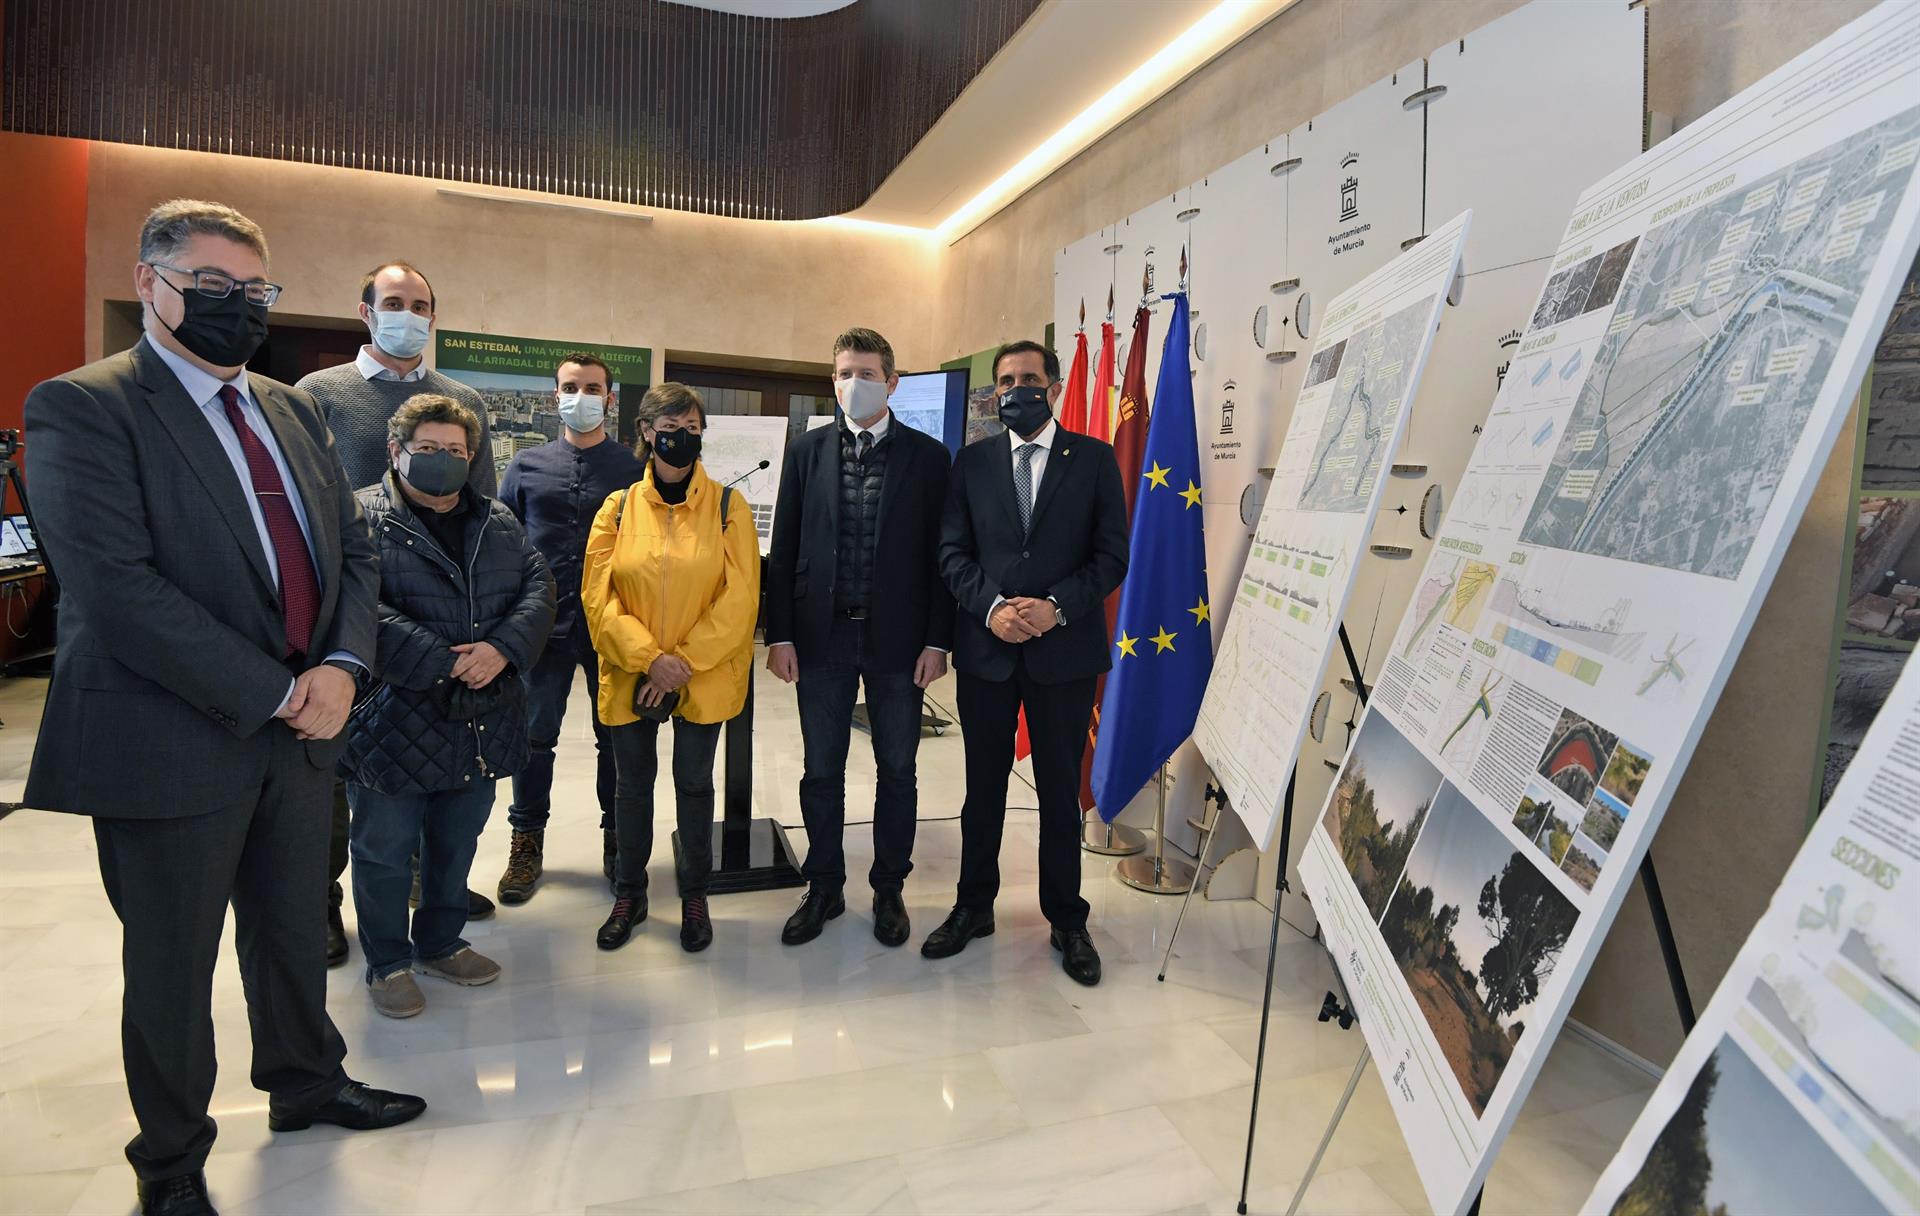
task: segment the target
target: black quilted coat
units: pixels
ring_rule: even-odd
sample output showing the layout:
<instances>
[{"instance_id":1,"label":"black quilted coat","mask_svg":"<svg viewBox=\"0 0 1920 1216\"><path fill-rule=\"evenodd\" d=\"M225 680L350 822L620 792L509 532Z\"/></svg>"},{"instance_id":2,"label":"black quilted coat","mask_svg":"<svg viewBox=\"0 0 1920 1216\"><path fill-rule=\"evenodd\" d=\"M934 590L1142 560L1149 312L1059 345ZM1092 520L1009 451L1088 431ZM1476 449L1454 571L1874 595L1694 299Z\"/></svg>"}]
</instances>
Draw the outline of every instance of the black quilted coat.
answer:
<instances>
[{"instance_id":1,"label":"black quilted coat","mask_svg":"<svg viewBox=\"0 0 1920 1216\"><path fill-rule=\"evenodd\" d=\"M374 690L357 705L348 724L349 742L340 768L345 779L386 794L416 794L462 789L463 783L511 776L529 754L524 680L545 645L556 611L551 574L507 506L466 489L468 514L462 557L457 562L441 551L390 473L357 495L379 549L381 574ZM490 641L509 665L477 695L449 677L456 659L452 645Z\"/></svg>"}]
</instances>

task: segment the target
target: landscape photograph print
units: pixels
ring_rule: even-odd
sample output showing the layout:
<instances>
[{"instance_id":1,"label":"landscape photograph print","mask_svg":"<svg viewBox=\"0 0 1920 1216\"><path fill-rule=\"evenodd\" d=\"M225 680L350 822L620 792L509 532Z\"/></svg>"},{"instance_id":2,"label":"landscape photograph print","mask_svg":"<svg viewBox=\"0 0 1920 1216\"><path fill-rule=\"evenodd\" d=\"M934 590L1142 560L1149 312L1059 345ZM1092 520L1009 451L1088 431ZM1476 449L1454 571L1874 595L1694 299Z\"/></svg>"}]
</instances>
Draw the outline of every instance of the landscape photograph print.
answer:
<instances>
[{"instance_id":1,"label":"landscape photograph print","mask_svg":"<svg viewBox=\"0 0 1920 1216\"><path fill-rule=\"evenodd\" d=\"M1322 822L1372 919L1377 923L1422 828L1441 778L1438 769L1379 712L1367 716L1333 790Z\"/></svg>"},{"instance_id":2,"label":"landscape photograph print","mask_svg":"<svg viewBox=\"0 0 1920 1216\"><path fill-rule=\"evenodd\" d=\"M1570 709L1565 709L1558 720L1538 767L1538 773L1579 804L1584 805L1599 782L1608 765L1618 737Z\"/></svg>"},{"instance_id":3,"label":"landscape photograph print","mask_svg":"<svg viewBox=\"0 0 1920 1216\"><path fill-rule=\"evenodd\" d=\"M1382 936L1476 1118L1485 1112L1540 993L1549 982L1578 917L1577 909L1533 859L1516 850L1507 837L1450 784L1443 784L1381 922Z\"/></svg>"},{"instance_id":4,"label":"landscape photograph print","mask_svg":"<svg viewBox=\"0 0 1920 1216\"><path fill-rule=\"evenodd\" d=\"M1806 1212L1874 1216L1887 1211L1733 1039L1723 1038L1654 1142L1640 1170L1615 1201L1610 1216L1747 1216L1754 1213Z\"/></svg>"}]
</instances>

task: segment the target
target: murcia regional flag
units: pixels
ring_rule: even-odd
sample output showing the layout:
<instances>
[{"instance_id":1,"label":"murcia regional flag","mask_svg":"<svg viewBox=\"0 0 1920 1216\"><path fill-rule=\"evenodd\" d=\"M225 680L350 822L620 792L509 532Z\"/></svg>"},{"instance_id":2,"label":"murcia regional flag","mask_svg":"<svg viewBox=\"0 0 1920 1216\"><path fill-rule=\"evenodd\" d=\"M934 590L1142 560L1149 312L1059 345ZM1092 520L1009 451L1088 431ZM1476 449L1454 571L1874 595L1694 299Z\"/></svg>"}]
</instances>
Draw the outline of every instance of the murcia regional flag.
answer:
<instances>
[{"instance_id":1,"label":"murcia regional flag","mask_svg":"<svg viewBox=\"0 0 1920 1216\"><path fill-rule=\"evenodd\" d=\"M1172 294L1174 313L1166 338L1133 511L1130 560L1113 637L1113 665L1105 684L1092 777L1094 799L1103 817L1111 821L1192 732L1212 665L1212 643L1206 575L1200 465L1190 368L1188 298L1184 291Z\"/></svg>"}]
</instances>

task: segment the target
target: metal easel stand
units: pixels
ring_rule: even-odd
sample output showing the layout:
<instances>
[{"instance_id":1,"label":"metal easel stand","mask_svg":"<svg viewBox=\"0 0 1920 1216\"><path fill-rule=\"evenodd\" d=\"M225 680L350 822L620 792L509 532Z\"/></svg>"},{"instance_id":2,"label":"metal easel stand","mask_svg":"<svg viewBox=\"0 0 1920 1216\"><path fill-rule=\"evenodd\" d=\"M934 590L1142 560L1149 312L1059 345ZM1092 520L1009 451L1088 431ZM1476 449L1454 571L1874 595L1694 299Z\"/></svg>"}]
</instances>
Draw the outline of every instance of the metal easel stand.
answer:
<instances>
[{"instance_id":1,"label":"metal easel stand","mask_svg":"<svg viewBox=\"0 0 1920 1216\"><path fill-rule=\"evenodd\" d=\"M1164 762L1156 775L1158 782L1158 803L1155 820L1156 847L1153 854L1127 857L1115 865L1115 873L1121 882L1136 889L1159 895L1176 895L1191 892L1197 867L1181 858L1166 858L1166 792L1167 766Z\"/></svg>"},{"instance_id":2,"label":"metal easel stand","mask_svg":"<svg viewBox=\"0 0 1920 1216\"><path fill-rule=\"evenodd\" d=\"M1649 851L1645 854L1639 871L1667 971L1677 1012L1684 1033L1691 1033L1697 1019ZM1287 1210L1287 1216L1295 1216L1372 1055L1365 1045L1303 1178ZM1352 1026L1356 1018L1350 1004L1330 992L1325 997L1319 1016L1321 1021L1337 1019L1344 1030ZM1479 1216L1484 1195L1484 1184L1468 1209L1468 1216ZM1246 1213L1247 1178L1244 1174L1238 1212ZM1250 1173L1253 1139L1252 1126L1250 1122L1246 1169ZM1256 1070L1254 1102L1257 1111L1259 1074ZM1265 1039L1265 1018L1263 1014L1261 1053L1263 1059Z\"/></svg>"},{"instance_id":3,"label":"metal easel stand","mask_svg":"<svg viewBox=\"0 0 1920 1216\"><path fill-rule=\"evenodd\" d=\"M1289 851L1293 796L1298 761L1291 776L1283 799L1280 845L1280 858L1274 903L1267 982L1270 996L1279 929L1281 895L1289 889L1286 874ZM1198 859L1200 869L1205 870L1206 860L1220 823L1220 815L1228 809L1227 793L1209 784L1203 802L1203 820L1205 803L1211 801L1217 802L1217 809L1202 839ZM1340 625L1339 636L1355 688L1362 704L1366 701L1367 691L1362 672L1343 625ZM1157 980L1164 982L1177 939L1192 896L1190 889L1169 938ZM1263 1015L1261 1042L1264 1056L1265 1020Z\"/></svg>"}]
</instances>

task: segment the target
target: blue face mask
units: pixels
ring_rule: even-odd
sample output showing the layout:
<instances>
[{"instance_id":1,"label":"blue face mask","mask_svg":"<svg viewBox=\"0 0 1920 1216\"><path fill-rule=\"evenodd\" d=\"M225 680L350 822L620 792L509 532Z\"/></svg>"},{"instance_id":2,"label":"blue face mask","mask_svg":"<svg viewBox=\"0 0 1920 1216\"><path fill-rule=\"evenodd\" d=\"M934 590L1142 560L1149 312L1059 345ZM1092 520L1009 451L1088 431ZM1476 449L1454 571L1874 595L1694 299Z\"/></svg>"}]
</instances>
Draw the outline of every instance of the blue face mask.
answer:
<instances>
[{"instance_id":1,"label":"blue face mask","mask_svg":"<svg viewBox=\"0 0 1920 1216\"><path fill-rule=\"evenodd\" d=\"M387 355L399 359L411 359L423 352L428 340L431 323L430 319L408 311L372 310L370 328L374 344Z\"/></svg>"}]
</instances>

